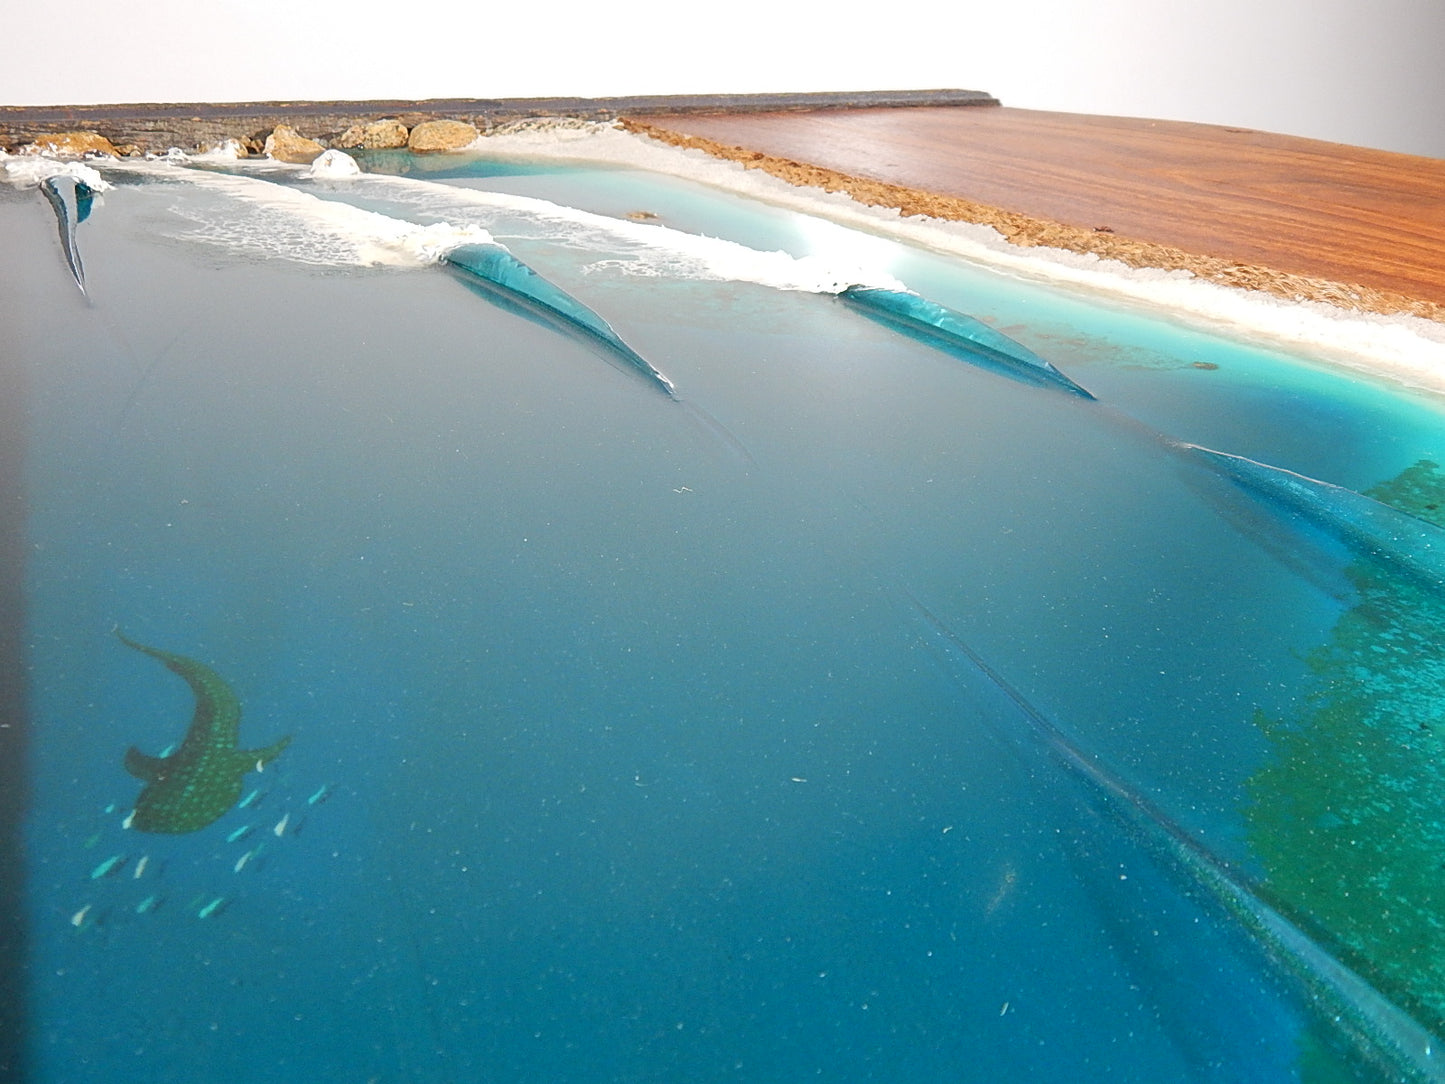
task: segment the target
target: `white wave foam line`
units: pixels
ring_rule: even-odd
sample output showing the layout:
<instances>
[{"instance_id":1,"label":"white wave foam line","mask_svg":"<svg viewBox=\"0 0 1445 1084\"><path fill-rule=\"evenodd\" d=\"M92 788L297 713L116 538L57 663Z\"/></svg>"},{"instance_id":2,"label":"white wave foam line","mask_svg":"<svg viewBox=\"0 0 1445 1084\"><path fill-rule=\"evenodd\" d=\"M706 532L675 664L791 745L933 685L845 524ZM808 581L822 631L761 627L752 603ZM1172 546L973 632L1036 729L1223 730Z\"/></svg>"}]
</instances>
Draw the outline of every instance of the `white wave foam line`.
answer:
<instances>
[{"instance_id":1,"label":"white wave foam line","mask_svg":"<svg viewBox=\"0 0 1445 1084\"><path fill-rule=\"evenodd\" d=\"M330 179L343 179L359 175L362 169L353 157L335 148L326 151L313 161L307 171L308 177Z\"/></svg>"},{"instance_id":2,"label":"white wave foam line","mask_svg":"<svg viewBox=\"0 0 1445 1084\"><path fill-rule=\"evenodd\" d=\"M147 162L125 162L107 168L156 177L225 195L226 204L208 208L188 201L173 210L190 225L181 239L204 242L233 250L318 266L415 267L437 262L445 253L462 244L492 242L491 234L476 225L455 227L445 222L420 225L317 197L296 189L249 177L189 168L164 159Z\"/></svg>"},{"instance_id":3,"label":"white wave foam line","mask_svg":"<svg viewBox=\"0 0 1445 1084\"><path fill-rule=\"evenodd\" d=\"M1155 318L1163 317L1194 328L1267 344L1316 361L1332 363L1434 394L1445 394L1445 325L1418 317L1365 313L1307 300L1289 301L1264 293L1214 284L1185 271L1134 268L1117 261L1056 249L1019 247L1009 243L991 227L918 216L905 218L896 210L864 205L845 194L795 186L768 174L691 149L678 148L607 125L493 135L480 144L490 154L611 163L677 176L987 266L1022 279L1059 285L1141 309Z\"/></svg>"},{"instance_id":4,"label":"white wave foam line","mask_svg":"<svg viewBox=\"0 0 1445 1084\"><path fill-rule=\"evenodd\" d=\"M17 188L32 188L53 177L71 177L83 182L96 192L104 191L112 187L93 166L74 160L63 160L39 154L12 155L0 150L0 174L6 182Z\"/></svg>"},{"instance_id":5,"label":"white wave foam line","mask_svg":"<svg viewBox=\"0 0 1445 1084\"><path fill-rule=\"evenodd\" d=\"M481 226L501 237L526 237L592 253L605 252L609 255L585 265L585 270L612 271L644 277L664 277L710 281L743 281L783 290L834 294L854 285L900 290L906 288L898 280L876 269L809 256L800 258L781 251L764 252L729 240L698 235L661 225L627 221L568 207L537 198L459 187L420 179L364 174L339 181L349 189L413 209L417 216Z\"/></svg>"}]
</instances>

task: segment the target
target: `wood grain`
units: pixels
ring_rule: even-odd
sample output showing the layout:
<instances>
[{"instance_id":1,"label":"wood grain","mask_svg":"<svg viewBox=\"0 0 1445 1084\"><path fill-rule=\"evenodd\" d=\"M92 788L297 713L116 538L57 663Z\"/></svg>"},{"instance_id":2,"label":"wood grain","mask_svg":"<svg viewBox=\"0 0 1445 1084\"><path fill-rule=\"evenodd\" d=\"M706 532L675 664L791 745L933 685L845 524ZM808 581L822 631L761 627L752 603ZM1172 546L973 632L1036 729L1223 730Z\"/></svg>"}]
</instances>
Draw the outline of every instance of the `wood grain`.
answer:
<instances>
[{"instance_id":1,"label":"wood grain","mask_svg":"<svg viewBox=\"0 0 1445 1084\"><path fill-rule=\"evenodd\" d=\"M640 130L710 143L748 164L789 163L851 179L951 199L973 220L1012 222L1012 216L1067 229L1020 232L1020 244L1053 243L1145 263L1186 266L1221 281L1231 280L1230 268L1274 271L1275 293L1313 296L1310 282L1338 285L1331 300L1361 295L1361 308L1445 316L1445 161L1253 131L1197 124L1044 112L1001 107L926 107L732 115L647 116L630 118ZM1141 242L1143 257L1173 250L1197 260L1130 258L1131 242Z\"/></svg>"}]
</instances>

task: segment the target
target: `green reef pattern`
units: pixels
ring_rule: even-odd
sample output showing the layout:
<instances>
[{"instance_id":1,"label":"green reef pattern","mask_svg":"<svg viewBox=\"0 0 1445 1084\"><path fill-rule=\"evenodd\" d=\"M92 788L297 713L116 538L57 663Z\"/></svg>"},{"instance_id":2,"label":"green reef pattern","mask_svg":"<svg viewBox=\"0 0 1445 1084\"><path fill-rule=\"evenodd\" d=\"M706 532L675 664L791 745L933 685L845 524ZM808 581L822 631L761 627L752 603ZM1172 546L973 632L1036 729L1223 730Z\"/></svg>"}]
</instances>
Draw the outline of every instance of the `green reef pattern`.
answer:
<instances>
[{"instance_id":1,"label":"green reef pattern","mask_svg":"<svg viewBox=\"0 0 1445 1084\"><path fill-rule=\"evenodd\" d=\"M1273 745L1275 757L1249 781L1248 838L1264 869L1263 894L1436 1035L1445 1035L1445 585L1431 585L1382 561L1359 560L1346 570L1357 593L1353 606L1340 617L1328 641L1307 655L1310 677L1296 713L1285 719L1256 714L1256 721ZM1445 482L1436 463L1423 459L1366 495L1445 528Z\"/></svg>"},{"instance_id":2,"label":"green reef pattern","mask_svg":"<svg viewBox=\"0 0 1445 1084\"><path fill-rule=\"evenodd\" d=\"M180 746L168 755L158 757L146 755L133 746L125 753L125 769L145 783L127 826L143 832L180 834L196 831L214 822L239 802L245 773L261 770L288 746L289 735L262 749L250 751L238 749L241 704L230 686L212 669L195 660L138 643L115 630L122 643L156 659L187 682L197 702L191 724Z\"/></svg>"}]
</instances>

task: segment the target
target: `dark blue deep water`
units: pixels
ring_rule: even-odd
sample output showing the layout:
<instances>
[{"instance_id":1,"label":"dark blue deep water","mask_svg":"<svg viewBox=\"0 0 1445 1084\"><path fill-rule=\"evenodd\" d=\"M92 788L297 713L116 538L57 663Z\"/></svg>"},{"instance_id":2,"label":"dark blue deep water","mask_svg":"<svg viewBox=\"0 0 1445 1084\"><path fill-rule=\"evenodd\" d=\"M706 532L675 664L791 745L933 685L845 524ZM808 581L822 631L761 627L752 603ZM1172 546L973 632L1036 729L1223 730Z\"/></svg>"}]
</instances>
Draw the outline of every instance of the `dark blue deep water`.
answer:
<instances>
[{"instance_id":1,"label":"dark blue deep water","mask_svg":"<svg viewBox=\"0 0 1445 1084\"><path fill-rule=\"evenodd\" d=\"M1096 401L1018 380L877 324L832 297L746 282L586 273L576 245L486 221L519 258L594 309L675 384L676 401L590 344L481 296L440 267L362 270L184 239L173 225L214 209L215 192L128 179L79 228L89 301L68 277L49 206L32 190L0 194L0 302L14 545L24 761L7 767L23 861L24 950L5 965L23 988L25 1080L50 1082L532 1081L1381 1080L1431 1076L1445 980L1439 860L1438 577L1392 558L1330 493L1312 516L1171 442L1201 445L1376 497L1431 532L1445 424L1437 403L1252 347L895 246L889 271L921 293L1005 330L1095 393ZM242 748L292 743L243 785L244 804L194 833L145 834L125 826L143 783L125 771L129 746L156 757L183 739L196 701L184 681L113 633L205 664L240 699ZM434 183L531 195L607 215L646 209L674 228L806 256L811 235L800 216L627 170L536 166L432 172ZM337 186L319 195L383 209Z\"/></svg>"}]
</instances>

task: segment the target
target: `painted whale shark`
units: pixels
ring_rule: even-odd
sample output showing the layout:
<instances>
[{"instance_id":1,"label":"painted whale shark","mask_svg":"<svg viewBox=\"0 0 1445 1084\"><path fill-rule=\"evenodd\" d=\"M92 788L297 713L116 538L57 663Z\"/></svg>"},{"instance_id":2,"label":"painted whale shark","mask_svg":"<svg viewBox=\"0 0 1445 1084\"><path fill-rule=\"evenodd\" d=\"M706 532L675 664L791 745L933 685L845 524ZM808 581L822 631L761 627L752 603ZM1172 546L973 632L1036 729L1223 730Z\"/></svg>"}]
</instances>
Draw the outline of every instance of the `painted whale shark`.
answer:
<instances>
[{"instance_id":1,"label":"painted whale shark","mask_svg":"<svg viewBox=\"0 0 1445 1084\"><path fill-rule=\"evenodd\" d=\"M244 775L251 771L260 771L290 743L289 735L258 751L238 748L240 702L231 688L218 674L200 662L136 642L117 629L116 634L125 645L156 659L187 682L196 700L193 718L181 745L167 756L148 756L133 746L125 753L124 764L128 772L145 783L127 826L143 832L181 834L203 829L231 809L240 799Z\"/></svg>"}]
</instances>

